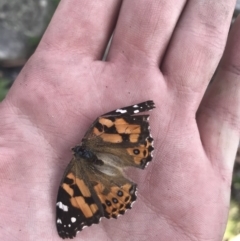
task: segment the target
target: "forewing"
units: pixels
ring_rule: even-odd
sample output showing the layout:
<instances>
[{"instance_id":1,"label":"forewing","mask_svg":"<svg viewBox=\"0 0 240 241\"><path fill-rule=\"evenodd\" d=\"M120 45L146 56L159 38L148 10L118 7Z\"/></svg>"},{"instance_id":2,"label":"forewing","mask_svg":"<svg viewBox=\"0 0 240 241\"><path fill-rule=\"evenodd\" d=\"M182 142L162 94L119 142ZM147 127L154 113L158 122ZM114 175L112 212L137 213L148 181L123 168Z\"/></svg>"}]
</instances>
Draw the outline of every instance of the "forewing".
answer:
<instances>
[{"instance_id":1,"label":"forewing","mask_svg":"<svg viewBox=\"0 0 240 241\"><path fill-rule=\"evenodd\" d=\"M65 238L71 238L75 237L77 232L82 230L82 228L86 226L90 226L94 223L99 223L100 218L104 215L102 206L100 202L89 183L86 176L81 168L79 161L74 158L73 159L67 168L59 188L57 199L56 216L56 223L58 232L60 237Z\"/></svg>"},{"instance_id":2,"label":"forewing","mask_svg":"<svg viewBox=\"0 0 240 241\"><path fill-rule=\"evenodd\" d=\"M88 134L83 140L84 145L88 146L96 153L108 153L116 156L118 160L115 164L118 166L133 166L138 167L143 169L152 159L153 149L154 151L153 143L153 139L150 133L149 126L149 115L138 115L136 116L124 115L121 116L116 116L112 117L108 116L99 117L95 122Z\"/></svg>"}]
</instances>

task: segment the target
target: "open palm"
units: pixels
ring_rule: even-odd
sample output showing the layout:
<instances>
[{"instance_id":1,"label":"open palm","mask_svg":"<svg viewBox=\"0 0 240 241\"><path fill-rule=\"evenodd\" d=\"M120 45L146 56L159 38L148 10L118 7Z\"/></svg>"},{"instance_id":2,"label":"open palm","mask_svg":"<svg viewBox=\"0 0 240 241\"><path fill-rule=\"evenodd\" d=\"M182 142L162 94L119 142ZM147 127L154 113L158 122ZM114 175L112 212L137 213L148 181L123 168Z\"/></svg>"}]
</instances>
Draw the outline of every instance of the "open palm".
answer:
<instances>
[{"instance_id":1,"label":"open palm","mask_svg":"<svg viewBox=\"0 0 240 241\"><path fill-rule=\"evenodd\" d=\"M60 240L55 227L55 209L58 187L64 171L71 158L70 148L79 143L90 124L100 115L114 109L151 99L156 103L156 108L151 113L150 123L155 146L154 159L145 170L130 168L126 172L128 177L138 184L138 198L131 211L116 220L103 219L100 224L85 229L77 235L76 240L154 240L221 240L224 231L228 213L232 168L239 138L240 104L240 20L238 19L230 37L225 55L213 82L204 96L205 91L222 55L225 45L235 1L176 1L172 0L144 1L112 1L62 0L37 50L24 68L5 99L0 105L0 189L1 193L0 204L1 215L0 224L0 240ZM106 62L101 61L102 55L114 28L114 35Z\"/></svg>"}]
</instances>

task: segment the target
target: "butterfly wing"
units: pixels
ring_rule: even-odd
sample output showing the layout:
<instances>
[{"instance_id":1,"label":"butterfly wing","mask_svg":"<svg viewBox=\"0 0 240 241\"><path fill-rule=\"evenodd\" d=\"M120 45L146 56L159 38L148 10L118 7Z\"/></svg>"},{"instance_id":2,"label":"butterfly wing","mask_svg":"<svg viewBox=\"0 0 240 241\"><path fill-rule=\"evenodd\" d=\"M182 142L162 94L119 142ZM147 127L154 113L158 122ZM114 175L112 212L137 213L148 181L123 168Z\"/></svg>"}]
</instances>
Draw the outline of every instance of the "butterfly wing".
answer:
<instances>
[{"instance_id":1,"label":"butterfly wing","mask_svg":"<svg viewBox=\"0 0 240 241\"><path fill-rule=\"evenodd\" d=\"M60 237L65 238L71 238L75 237L77 232L82 230L86 226L99 223L101 217L112 218L117 218L117 216L125 213L126 209L130 209L132 204L136 199L136 184L135 184L124 177L121 172L117 168L107 165L100 165L100 166L89 163L86 164L86 160L78 159L74 158L69 165L66 171L60 186L57 199L57 218L56 216L57 229Z\"/></svg>"},{"instance_id":2,"label":"butterfly wing","mask_svg":"<svg viewBox=\"0 0 240 241\"><path fill-rule=\"evenodd\" d=\"M114 160L118 159L114 164L121 167L128 166L134 166L143 169L152 160L153 150L153 139L150 133L149 122L149 115L135 115L133 114L151 110L156 107L152 101L148 101L139 104L115 110L105 114L98 118L89 129L82 141L82 145L89 147L94 153L98 153L98 157L101 159L102 154L108 153L109 154L115 156Z\"/></svg>"},{"instance_id":3,"label":"butterfly wing","mask_svg":"<svg viewBox=\"0 0 240 241\"><path fill-rule=\"evenodd\" d=\"M57 229L60 237L65 238L72 238L76 236L77 231L81 231L84 226L90 226L94 223L99 223L100 218L104 215L103 209L101 204L97 196L89 182L85 174L84 165L82 165L81 160L78 160L74 157L68 166L66 170L63 178L60 185L57 198L56 213L56 219Z\"/></svg>"},{"instance_id":4,"label":"butterfly wing","mask_svg":"<svg viewBox=\"0 0 240 241\"><path fill-rule=\"evenodd\" d=\"M123 176L122 170L118 168L110 162L105 161L113 157L109 157L107 153L105 156L102 156L104 164L102 165L95 165L90 169L92 170L87 172L88 178L90 181L98 198L102 205L104 213L104 217L109 218L117 218L117 216L124 214L127 209L131 209L132 204L136 199L136 191L137 185Z\"/></svg>"}]
</instances>

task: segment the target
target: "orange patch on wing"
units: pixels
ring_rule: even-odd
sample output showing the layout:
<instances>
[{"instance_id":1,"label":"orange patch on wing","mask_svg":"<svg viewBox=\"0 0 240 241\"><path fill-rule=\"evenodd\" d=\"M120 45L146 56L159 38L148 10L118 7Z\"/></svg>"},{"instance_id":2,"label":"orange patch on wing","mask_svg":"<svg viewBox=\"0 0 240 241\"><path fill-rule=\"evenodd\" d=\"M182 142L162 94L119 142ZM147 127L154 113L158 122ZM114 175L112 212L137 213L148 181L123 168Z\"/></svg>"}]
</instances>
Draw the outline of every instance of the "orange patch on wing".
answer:
<instances>
[{"instance_id":1,"label":"orange patch on wing","mask_svg":"<svg viewBox=\"0 0 240 241\"><path fill-rule=\"evenodd\" d=\"M127 122L122 118L117 118L119 119L116 119L114 123L116 128L118 132L118 133L125 134L140 134L141 132L141 126L139 125L134 124L130 124Z\"/></svg>"},{"instance_id":2,"label":"orange patch on wing","mask_svg":"<svg viewBox=\"0 0 240 241\"><path fill-rule=\"evenodd\" d=\"M72 181L74 182L70 185L72 185L76 184L84 197L90 197L91 195L89 188L87 187L83 180L76 177L73 173L69 173L67 176L67 178L74 180ZM73 196L74 194L74 190L70 187L71 186L65 183L64 184L63 182L62 187L70 196Z\"/></svg>"},{"instance_id":3,"label":"orange patch on wing","mask_svg":"<svg viewBox=\"0 0 240 241\"><path fill-rule=\"evenodd\" d=\"M67 176L67 178L74 180L75 180L76 177L75 176L71 171Z\"/></svg>"},{"instance_id":4,"label":"orange patch on wing","mask_svg":"<svg viewBox=\"0 0 240 241\"><path fill-rule=\"evenodd\" d=\"M68 184L64 183L63 182L62 187L70 196L73 196L74 192L73 190Z\"/></svg>"},{"instance_id":5,"label":"orange patch on wing","mask_svg":"<svg viewBox=\"0 0 240 241\"><path fill-rule=\"evenodd\" d=\"M127 123L123 118L117 118L114 123L116 124L114 125L125 125L125 124L129 125L128 121Z\"/></svg>"},{"instance_id":6,"label":"orange patch on wing","mask_svg":"<svg viewBox=\"0 0 240 241\"><path fill-rule=\"evenodd\" d=\"M132 134L132 133L136 134L140 134L141 132L141 127L138 125L133 125L127 124L121 125L115 124L116 130L117 128L118 133L125 134Z\"/></svg>"},{"instance_id":7,"label":"orange patch on wing","mask_svg":"<svg viewBox=\"0 0 240 241\"><path fill-rule=\"evenodd\" d=\"M134 159L133 157L134 161L137 165L141 165L141 162L143 158L141 157L134 157Z\"/></svg>"},{"instance_id":8,"label":"orange patch on wing","mask_svg":"<svg viewBox=\"0 0 240 241\"><path fill-rule=\"evenodd\" d=\"M98 211L98 208L96 204L92 204L91 203L90 208L94 214L95 213Z\"/></svg>"},{"instance_id":9,"label":"orange patch on wing","mask_svg":"<svg viewBox=\"0 0 240 241\"><path fill-rule=\"evenodd\" d=\"M71 189L70 185L63 182L62 187L70 196L73 196L74 192L72 188ZM72 180L73 180L73 184L75 184L75 179L76 177L72 174L74 173L69 173L66 177Z\"/></svg>"},{"instance_id":10,"label":"orange patch on wing","mask_svg":"<svg viewBox=\"0 0 240 241\"><path fill-rule=\"evenodd\" d=\"M129 134L129 138L130 142L134 143L138 142L139 134L131 134L130 136Z\"/></svg>"},{"instance_id":11,"label":"orange patch on wing","mask_svg":"<svg viewBox=\"0 0 240 241\"><path fill-rule=\"evenodd\" d=\"M121 187L124 191L129 193L129 191L132 186L132 185L128 183L126 184Z\"/></svg>"},{"instance_id":12,"label":"orange patch on wing","mask_svg":"<svg viewBox=\"0 0 240 241\"><path fill-rule=\"evenodd\" d=\"M86 203L84 198L82 196L78 196L78 197L71 198L71 201L70 199L72 206L73 206L81 210L83 213L85 217L89 218L93 216L93 212L90 206Z\"/></svg>"},{"instance_id":13,"label":"orange patch on wing","mask_svg":"<svg viewBox=\"0 0 240 241\"><path fill-rule=\"evenodd\" d=\"M84 197L90 197L91 195L89 188L87 187L83 180L82 180L78 178L76 178L76 183L81 192Z\"/></svg>"},{"instance_id":14,"label":"orange patch on wing","mask_svg":"<svg viewBox=\"0 0 240 241\"><path fill-rule=\"evenodd\" d=\"M94 186L94 189L97 195L101 202L102 203L106 204L105 203L106 196L103 194L105 187L100 183L98 183L98 184Z\"/></svg>"},{"instance_id":15,"label":"orange patch on wing","mask_svg":"<svg viewBox=\"0 0 240 241\"><path fill-rule=\"evenodd\" d=\"M95 126L93 129L93 134L95 134L96 136L103 135L101 134L105 132L102 131L101 133Z\"/></svg>"},{"instance_id":16,"label":"orange patch on wing","mask_svg":"<svg viewBox=\"0 0 240 241\"><path fill-rule=\"evenodd\" d=\"M104 133L99 137L103 139L103 141L113 143L121 143L123 141L121 136L118 134L108 134Z\"/></svg>"},{"instance_id":17,"label":"orange patch on wing","mask_svg":"<svg viewBox=\"0 0 240 241\"><path fill-rule=\"evenodd\" d=\"M103 125L107 126L108 128L114 125L113 121L110 120L106 118L99 118L98 122L102 124Z\"/></svg>"},{"instance_id":18,"label":"orange patch on wing","mask_svg":"<svg viewBox=\"0 0 240 241\"><path fill-rule=\"evenodd\" d=\"M94 186L94 188L97 194L102 193L104 189L104 186L100 183L98 183L98 184Z\"/></svg>"}]
</instances>

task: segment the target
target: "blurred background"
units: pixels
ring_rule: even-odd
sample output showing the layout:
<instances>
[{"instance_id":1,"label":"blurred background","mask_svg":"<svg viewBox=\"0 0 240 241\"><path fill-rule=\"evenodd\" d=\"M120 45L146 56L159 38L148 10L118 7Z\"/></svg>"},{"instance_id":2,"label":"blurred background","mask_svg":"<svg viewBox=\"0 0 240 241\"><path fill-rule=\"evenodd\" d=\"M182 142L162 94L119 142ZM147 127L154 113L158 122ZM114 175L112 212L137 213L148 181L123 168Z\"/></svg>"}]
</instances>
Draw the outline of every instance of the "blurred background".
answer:
<instances>
[{"instance_id":1,"label":"blurred background","mask_svg":"<svg viewBox=\"0 0 240 241\"><path fill-rule=\"evenodd\" d=\"M24 65L28 59L32 54L37 46L60 0L1 0L0 3L0 101L3 100L9 89ZM231 205L229 213L228 223L223 241L240 241L240 145L239 147L234 168L232 184ZM237 0L236 7L233 16L232 23L240 12L240 0Z\"/></svg>"}]
</instances>

